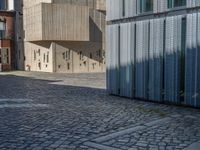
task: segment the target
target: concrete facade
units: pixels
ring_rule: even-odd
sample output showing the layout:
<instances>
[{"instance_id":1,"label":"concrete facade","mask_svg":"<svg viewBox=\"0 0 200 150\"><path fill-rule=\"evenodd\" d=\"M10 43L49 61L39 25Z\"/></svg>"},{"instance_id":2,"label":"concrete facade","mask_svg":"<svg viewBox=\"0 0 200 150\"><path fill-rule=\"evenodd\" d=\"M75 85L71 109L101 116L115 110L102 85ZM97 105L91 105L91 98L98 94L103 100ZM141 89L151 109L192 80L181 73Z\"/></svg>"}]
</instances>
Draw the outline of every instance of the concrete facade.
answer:
<instances>
[{"instance_id":1,"label":"concrete facade","mask_svg":"<svg viewBox=\"0 0 200 150\"><path fill-rule=\"evenodd\" d=\"M17 0L17 1L15 0L14 3L15 19L15 51L16 65L15 69L19 70L23 70L25 69L24 64L25 57L24 54L24 37L23 20L23 0Z\"/></svg>"},{"instance_id":2,"label":"concrete facade","mask_svg":"<svg viewBox=\"0 0 200 150\"><path fill-rule=\"evenodd\" d=\"M187 105L196 107L200 107L200 51L199 47L200 25L200 2L196 0L115 0L117 1L107 0L107 18L108 24L107 31L107 58L108 62L107 69L108 70L107 77L108 80L107 85L108 92L111 94L151 101L171 103L182 105Z\"/></svg>"},{"instance_id":3,"label":"concrete facade","mask_svg":"<svg viewBox=\"0 0 200 150\"><path fill-rule=\"evenodd\" d=\"M101 72L105 71L105 2L101 0L86 1L61 1L63 0L53 1L49 0L45 1L36 1L24 0L24 19L23 17L24 22L25 42L24 41L25 55L25 68L32 71L55 72L69 73L90 72Z\"/></svg>"}]
</instances>

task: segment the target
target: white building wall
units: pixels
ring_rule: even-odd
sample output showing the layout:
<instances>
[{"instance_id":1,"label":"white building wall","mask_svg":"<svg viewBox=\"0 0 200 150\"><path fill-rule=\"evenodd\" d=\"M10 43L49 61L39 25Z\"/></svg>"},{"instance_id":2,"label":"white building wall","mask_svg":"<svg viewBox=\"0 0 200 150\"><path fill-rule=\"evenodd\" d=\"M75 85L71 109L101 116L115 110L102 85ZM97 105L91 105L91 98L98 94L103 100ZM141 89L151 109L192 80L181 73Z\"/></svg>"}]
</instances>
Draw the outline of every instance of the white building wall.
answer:
<instances>
[{"instance_id":1,"label":"white building wall","mask_svg":"<svg viewBox=\"0 0 200 150\"><path fill-rule=\"evenodd\" d=\"M30 70L33 71L51 72L53 72L53 43L49 42L43 42L35 44L34 43L26 42L25 43L25 57L26 55L25 62L25 66L28 71L28 67L30 67Z\"/></svg>"}]
</instances>

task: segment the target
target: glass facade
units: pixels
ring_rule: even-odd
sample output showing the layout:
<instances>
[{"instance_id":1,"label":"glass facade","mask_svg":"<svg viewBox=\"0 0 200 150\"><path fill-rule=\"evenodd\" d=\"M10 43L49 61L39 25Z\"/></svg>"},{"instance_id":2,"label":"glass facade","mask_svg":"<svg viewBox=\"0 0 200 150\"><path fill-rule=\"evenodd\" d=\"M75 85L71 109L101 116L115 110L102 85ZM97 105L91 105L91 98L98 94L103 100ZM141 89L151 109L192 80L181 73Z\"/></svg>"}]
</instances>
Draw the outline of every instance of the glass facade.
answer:
<instances>
[{"instance_id":1,"label":"glass facade","mask_svg":"<svg viewBox=\"0 0 200 150\"><path fill-rule=\"evenodd\" d=\"M186 6L186 0L168 0L168 8L180 7L181 6Z\"/></svg>"},{"instance_id":2,"label":"glass facade","mask_svg":"<svg viewBox=\"0 0 200 150\"><path fill-rule=\"evenodd\" d=\"M7 0L1 0L0 3L0 10L7 10L8 4Z\"/></svg>"},{"instance_id":3,"label":"glass facade","mask_svg":"<svg viewBox=\"0 0 200 150\"><path fill-rule=\"evenodd\" d=\"M150 12L153 11L153 0L140 0L140 13Z\"/></svg>"}]
</instances>

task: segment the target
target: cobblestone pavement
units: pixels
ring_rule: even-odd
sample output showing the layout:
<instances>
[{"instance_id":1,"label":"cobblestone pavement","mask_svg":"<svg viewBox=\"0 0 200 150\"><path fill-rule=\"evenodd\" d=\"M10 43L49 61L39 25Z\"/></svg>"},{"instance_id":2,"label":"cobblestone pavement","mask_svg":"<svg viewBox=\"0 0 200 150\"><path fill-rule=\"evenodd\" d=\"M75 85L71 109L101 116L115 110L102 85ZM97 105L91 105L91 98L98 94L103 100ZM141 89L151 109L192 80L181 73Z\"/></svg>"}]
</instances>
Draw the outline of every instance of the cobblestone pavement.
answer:
<instances>
[{"instance_id":1,"label":"cobblestone pavement","mask_svg":"<svg viewBox=\"0 0 200 150\"><path fill-rule=\"evenodd\" d=\"M11 149L24 150L65 150L63 149L72 150L126 150L146 150L150 149L154 150L158 149L163 150L165 149L170 150L172 149L179 150L183 149L188 150L200 150L200 109L189 108L131 100L108 95L105 90L105 74L56 74L29 72L11 72L9 73L0 73L0 150L7 150Z\"/></svg>"}]
</instances>

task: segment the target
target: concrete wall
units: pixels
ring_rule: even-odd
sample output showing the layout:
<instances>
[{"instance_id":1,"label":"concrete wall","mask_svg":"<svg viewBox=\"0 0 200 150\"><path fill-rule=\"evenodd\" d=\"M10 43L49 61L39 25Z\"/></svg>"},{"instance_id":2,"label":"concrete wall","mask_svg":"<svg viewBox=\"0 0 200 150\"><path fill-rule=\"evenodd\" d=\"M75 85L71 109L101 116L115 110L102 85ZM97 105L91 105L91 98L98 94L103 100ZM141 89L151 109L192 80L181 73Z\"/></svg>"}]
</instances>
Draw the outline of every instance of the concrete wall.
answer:
<instances>
[{"instance_id":1,"label":"concrete wall","mask_svg":"<svg viewBox=\"0 0 200 150\"><path fill-rule=\"evenodd\" d=\"M104 52L99 49L102 45L95 43L91 43L89 44L85 42L76 43L68 42L34 42L36 43L25 42L25 47L28 51L27 50L25 54L26 56L26 60L25 62L26 66L30 66L31 71L55 72L66 73L95 72L101 72L105 71L105 58L101 58ZM49 53L49 60L47 63L47 53ZM94 50L94 47L96 47L96 50ZM39 62L41 66L40 68L39 66Z\"/></svg>"},{"instance_id":2,"label":"concrete wall","mask_svg":"<svg viewBox=\"0 0 200 150\"><path fill-rule=\"evenodd\" d=\"M35 43L25 42L25 62L26 70L28 66L30 66L30 70L33 71L54 72L53 71L53 43L49 42L43 42Z\"/></svg>"},{"instance_id":3,"label":"concrete wall","mask_svg":"<svg viewBox=\"0 0 200 150\"><path fill-rule=\"evenodd\" d=\"M76 43L68 42L70 43L62 42L56 42L55 55L55 72L68 72L72 73L87 72L101 72L105 71L105 58L102 57L103 53L105 53L105 50L104 52L99 48L101 48L101 44L97 43L92 43L82 42ZM62 55L68 51L70 51L70 58L68 59L64 59ZM68 65L70 65L70 69L68 69Z\"/></svg>"},{"instance_id":4,"label":"concrete wall","mask_svg":"<svg viewBox=\"0 0 200 150\"><path fill-rule=\"evenodd\" d=\"M23 0L23 7L26 8L33 7L35 5L42 3L52 3L52 0Z\"/></svg>"},{"instance_id":5,"label":"concrete wall","mask_svg":"<svg viewBox=\"0 0 200 150\"><path fill-rule=\"evenodd\" d=\"M74 5L68 4L51 4L41 3L28 8L24 9L25 16L24 17L25 25L24 23L25 35L25 40L28 41L37 41L48 40L55 41L53 40L72 41L89 41L89 8L85 6Z\"/></svg>"},{"instance_id":6,"label":"concrete wall","mask_svg":"<svg viewBox=\"0 0 200 150\"><path fill-rule=\"evenodd\" d=\"M15 49L16 53L15 51L16 65L16 69L20 70L24 70L25 69L24 64L24 37L23 20L23 0L16 0L18 1L14 1L15 13Z\"/></svg>"},{"instance_id":7,"label":"concrete wall","mask_svg":"<svg viewBox=\"0 0 200 150\"><path fill-rule=\"evenodd\" d=\"M62 3L60 4L64 3L68 3L77 5L86 6L91 7L89 8L94 9L102 11L106 11L106 0L52 0L52 3Z\"/></svg>"}]
</instances>

